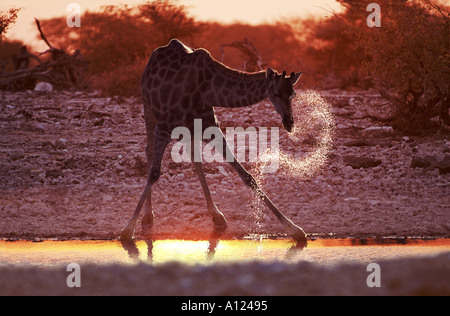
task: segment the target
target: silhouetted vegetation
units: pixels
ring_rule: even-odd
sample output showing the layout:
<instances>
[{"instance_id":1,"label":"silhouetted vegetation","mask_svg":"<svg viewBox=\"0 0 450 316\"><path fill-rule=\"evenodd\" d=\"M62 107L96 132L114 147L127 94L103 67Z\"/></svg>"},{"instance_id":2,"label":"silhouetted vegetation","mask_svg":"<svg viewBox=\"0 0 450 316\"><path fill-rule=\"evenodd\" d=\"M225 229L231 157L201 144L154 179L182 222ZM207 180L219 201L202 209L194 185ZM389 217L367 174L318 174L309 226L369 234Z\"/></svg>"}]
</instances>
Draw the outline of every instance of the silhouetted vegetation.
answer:
<instances>
[{"instance_id":1,"label":"silhouetted vegetation","mask_svg":"<svg viewBox=\"0 0 450 316\"><path fill-rule=\"evenodd\" d=\"M362 56L362 60L357 60L358 78L370 81L394 106L393 121L394 128L407 133L415 133L432 128L435 123L431 119L438 116L442 123L450 125L449 111L450 107L450 13L447 8L441 7L428 0L416 1L390 1L386 0L378 1L382 9L381 27L368 28L366 22L367 13L364 8L372 1L339 0L347 9L343 15L337 15L333 18L342 30L342 35L352 39L356 54Z\"/></svg>"},{"instance_id":2,"label":"silhouetted vegetation","mask_svg":"<svg viewBox=\"0 0 450 316\"><path fill-rule=\"evenodd\" d=\"M84 79L84 74L86 71L88 63L81 55L81 51L78 49L72 54L66 53L64 49L54 47L48 40L42 30L39 20L35 19L36 26L39 32L42 41L44 41L48 47L47 51L37 54L33 54L28 51L27 46L21 46L18 54L11 54L11 58L13 70L5 73L3 72L9 62L8 60L2 63L0 77L0 90L10 90L14 91L34 89L36 85L39 81L47 83L47 90L51 91L54 87L60 89L67 89L72 88L81 89L86 87ZM36 61L37 65L30 69L30 60ZM46 55L50 56L48 60L44 61L42 56Z\"/></svg>"},{"instance_id":3,"label":"silhouetted vegetation","mask_svg":"<svg viewBox=\"0 0 450 316\"><path fill-rule=\"evenodd\" d=\"M215 58L234 68L244 69L248 63L247 57L238 50L227 48L223 51L223 45L246 40L253 45L260 58L257 62L281 71L304 71L298 87L311 88L339 88L348 89L375 88L393 104L392 123L397 130L410 133L428 129L439 123L449 125L450 54L449 49L449 8L441 4L436 6L431 0L401 1L380 0L376 2L381 6L381 28L367 26L366 19L370 13L366 9L370 1L338 0L346 9L341 13L330 13L330 17L323 20L309 19L295 19L257 26L238 23L225 25L213 22L201 22L190 16L186 8L175 1L166 0L162 1L150 1L138 6L117 5L104 7L100 12L85 12L82 18L82 27L67 29L65 17L43 21L43 28L50 41L69 52L79 48L91 62L89 71L91 87L110 95L140 95L139 83L142 72L151 53L156 48L166 44L173 38L178 38L191 47L202 47L208 49Z\"/></svg>"},{"instance_id":4,"label":"silhouetted vegetation","mask_svg":"<svg viewBox=\"0 0 450 316\"><path fill-rule=\"evenodd\" d=\"M17 18L20 8L13 8L4 11L0 9L0 73L14 69L11 57L18 54L23 46L22 42L16 41L5 41L4 39L5 35L10 27L14 24Z\"/></svg>"},{"instance_id":5,"label":"silhouetted vegetation","mask_svg":"<svg viewBox=\"0 0 450 316\"><path fill-rule=\"evenodd\" d=\"M4 35L7 31L15 22L17 18L20 8L12 8L6 11L0 10L0 46Z\"/></svg>"},{"instance_id":6,"label":"silhouetted vegetation","mask_svg":"<svg viewBox=\"0 0 450 316\"><path fill-rule=\"evenodd\" d=\"M242 24L223 25L218 23L211 23L200 22L189 16L185 7L177 5L170 1L151 1L136 7L131 7L122 5L104 7L101 12L86 12L82 17L82 27L67 30L65 17L43 21L43 28L49 40L70 51L77 47L81 49L84 56L91 60L90 71L92 88L100 90L107 94L130 95L140 95L140 77L151 52L158 47L166 44L173 38L177 38L192 47L203 47L209 50L216 59L220 60L221 55L220 46L238 40L248 39L257 49L266 64L280 70L296 71L302 68L298 54L301 44L296 40L294 27L287 23L279 23L272 25L253 26ZM229 66L241 69L245 61L238 51L226 50L224 62Z\"/></svg>"}]
</instances>

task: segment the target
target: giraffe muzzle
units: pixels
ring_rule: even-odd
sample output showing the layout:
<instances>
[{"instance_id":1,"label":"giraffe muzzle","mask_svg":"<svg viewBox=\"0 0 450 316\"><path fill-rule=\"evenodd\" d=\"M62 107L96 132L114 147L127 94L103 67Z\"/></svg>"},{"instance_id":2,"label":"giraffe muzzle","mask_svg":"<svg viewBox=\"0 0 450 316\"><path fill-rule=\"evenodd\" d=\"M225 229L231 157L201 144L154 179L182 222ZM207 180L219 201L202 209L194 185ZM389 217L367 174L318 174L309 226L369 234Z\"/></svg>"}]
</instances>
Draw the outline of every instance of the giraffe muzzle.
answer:
<instances>
[{"instance_id":1,"label":"giraffe muzzle","mask_svg":"<svg viewBox=\"0 0 450 316\"><path fill-rule=\"evenodd\" d=\"M290 133L293 132L294 128L294 122L292 118L286 117L282 120L283 127L287 130L286 131Z\"/></svg>"}]
</instances>

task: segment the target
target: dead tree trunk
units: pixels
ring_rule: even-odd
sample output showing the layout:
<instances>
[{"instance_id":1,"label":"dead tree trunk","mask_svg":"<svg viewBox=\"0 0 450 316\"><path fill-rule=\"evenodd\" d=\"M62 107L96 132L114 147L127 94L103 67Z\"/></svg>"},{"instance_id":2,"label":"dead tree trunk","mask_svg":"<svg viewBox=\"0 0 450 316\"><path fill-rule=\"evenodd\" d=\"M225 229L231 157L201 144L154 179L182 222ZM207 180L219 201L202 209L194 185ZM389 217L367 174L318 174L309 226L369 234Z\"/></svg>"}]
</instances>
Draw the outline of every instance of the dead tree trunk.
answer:
<instances>
[{"instance_id":1,"label":"dead tree trunk","mask_svg":"<svg viewBox=\"0 0 450 316\"><path fill-rule=\"evenodd\" d=\"M57 89L79 88L85 88L85 80L84 75L87 70L89 61L85 59L81 56L81 52L78 48L73 54L67 54L64 50L53 47L47 39L42 30L39 20L35 19L36 24L42 39L50 49L42 53L35 55L28 53L26 48L21 50L21 54L12 57L15 71L10 73L0 74L0 89L17 91L15 90L33 89L38 81L42 81L50 83ZM32 69L28 69L29 62L29 58L35 58L40 64ZM51 54L50 60L46 62L42 62L40 57L47 54Z\"/></svg>"}]
</instances>

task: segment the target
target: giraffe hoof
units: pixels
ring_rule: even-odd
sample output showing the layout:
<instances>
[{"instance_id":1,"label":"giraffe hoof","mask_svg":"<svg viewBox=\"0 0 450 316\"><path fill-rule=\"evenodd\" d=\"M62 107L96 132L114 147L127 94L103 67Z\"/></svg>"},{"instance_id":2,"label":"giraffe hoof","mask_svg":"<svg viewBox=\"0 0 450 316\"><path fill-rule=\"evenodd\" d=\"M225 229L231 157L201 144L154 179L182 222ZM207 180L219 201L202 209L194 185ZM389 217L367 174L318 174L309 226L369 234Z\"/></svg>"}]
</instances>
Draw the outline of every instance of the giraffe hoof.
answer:
<instances>
[{"instance_id":1,"label":"giraffe hoof","mask_svg":"<svg viewBox=\"0 0 450 316\"><path fill-rule=\"evenodd\" d=\"M307 235L299 226L299 231L298 231L293 234L292 235L293 239L300 244L305 244L306 246L307 240Z\"/></svg>"},{"instance_id":2,"label":"giraffe hoof","mask_svg":"<svg viewBox=\"0 0 450 316\"><path fill-rule=\"evenodd\" d=\"M123 228L121 232L119 238L119 240L124 241L128 241L133 239L134 234L134 230L129 228Z\"/></svg>"},{"instance_id":3,"label":"giraffe hoof","mask_svg":"<svg viewBox=\"0 0 450 316\"><path fill-rule=\"evenodd\" d=\"M222 216L215 216L213 219L214 226L216 230L225 230L227 227L227 222L223 214L219 214Z\"/></svg>"},{"instance_id":4,"label":"giraffe hoof","mask_svg":"<svg viewBox=\"0 0 450 316\"><path fill-rule=\"evenodd\" d=\"M285 228L289 234L290 235L291 235L293 239L299 243L306 244L307 242L307 235L303 230L303 229L288 220L288 221L284 223Z\"/></svg>"}]
</instances>

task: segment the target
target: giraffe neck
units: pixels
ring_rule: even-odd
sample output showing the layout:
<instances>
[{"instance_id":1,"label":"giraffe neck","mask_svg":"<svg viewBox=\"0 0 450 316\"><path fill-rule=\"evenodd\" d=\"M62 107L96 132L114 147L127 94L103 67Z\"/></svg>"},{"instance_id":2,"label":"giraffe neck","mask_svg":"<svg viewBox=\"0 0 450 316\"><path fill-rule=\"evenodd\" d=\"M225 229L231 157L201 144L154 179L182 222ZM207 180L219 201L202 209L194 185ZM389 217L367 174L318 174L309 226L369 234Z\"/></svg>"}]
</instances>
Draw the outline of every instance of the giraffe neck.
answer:
<instances>
[{"instance_id":1,"label":"giraffe neck","mask_svg":"<svg viewBox=\"0 0 450 316\"><path fill-rule=\"evenodd\" d=\"M252 105L265 100L268 96L268 86L269 82L266 78L266 72L252 73L245 73L231 69L218 62L214 61L213 70L213 75L212 80L208 80L211 84L210 91L206 96L207 103L217 107L227 107L231 108L238 107L244 107Z\"/></svg>"}]
</instances>

